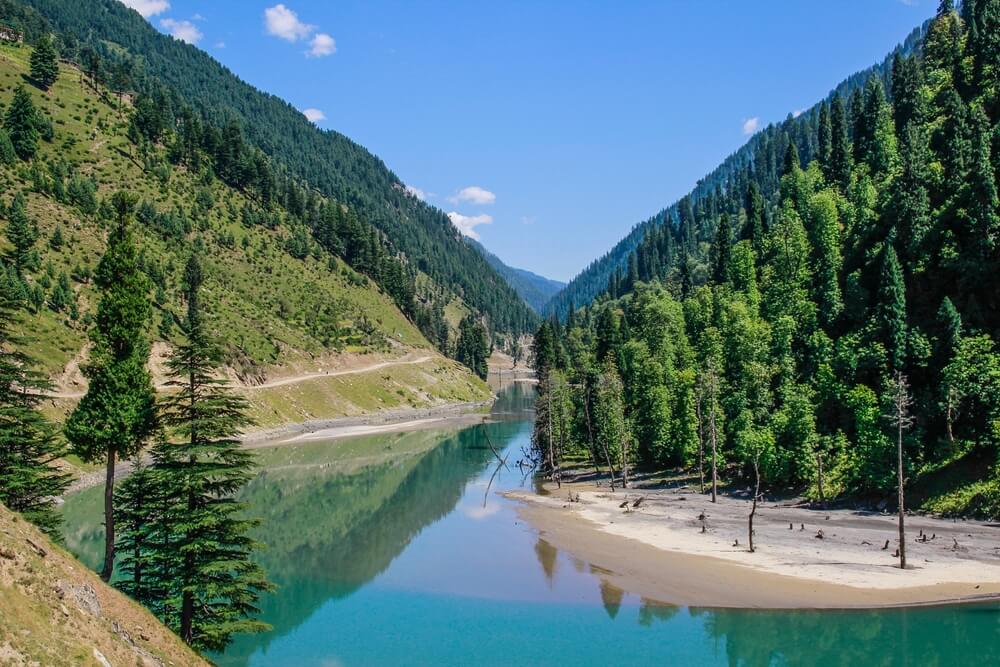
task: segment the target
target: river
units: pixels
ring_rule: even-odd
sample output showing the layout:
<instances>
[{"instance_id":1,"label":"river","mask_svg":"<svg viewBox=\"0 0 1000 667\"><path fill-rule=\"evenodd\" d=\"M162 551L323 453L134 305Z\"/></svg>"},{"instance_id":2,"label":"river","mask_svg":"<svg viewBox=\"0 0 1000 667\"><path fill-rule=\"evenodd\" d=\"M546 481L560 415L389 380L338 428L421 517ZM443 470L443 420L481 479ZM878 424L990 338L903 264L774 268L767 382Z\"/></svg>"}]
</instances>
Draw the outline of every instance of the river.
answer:
<instances>
[{"instance_id":1,"label":"river","mask_svg":"<svg viewBox=\"0 0 1000 667\"><path fill-rule=\"evenodd\" d=\"M532 386L517 384L501 392L490 425L448 430L424 430L256 449L261 470L241 495L263 522L255 536L269 547L258 557L278 591L263 598L260 617L274 627L269 633L238 637L223 655L210 656L221 666L347 667L359 665L583 665L636 664L731 665L857 665L991 664L1000 662L1000 609L997 605L848 612L723 610L670 607L609 585L599 569L555 549L518 517L516 504L497 493L534 484L512 465L530 443ZM99 567L101 555L101 488L95 487L70 496L64 507L66 545L88 565ZM489 443L509 455L510 469L498 466Z\"/></svg>"}]
</instances>

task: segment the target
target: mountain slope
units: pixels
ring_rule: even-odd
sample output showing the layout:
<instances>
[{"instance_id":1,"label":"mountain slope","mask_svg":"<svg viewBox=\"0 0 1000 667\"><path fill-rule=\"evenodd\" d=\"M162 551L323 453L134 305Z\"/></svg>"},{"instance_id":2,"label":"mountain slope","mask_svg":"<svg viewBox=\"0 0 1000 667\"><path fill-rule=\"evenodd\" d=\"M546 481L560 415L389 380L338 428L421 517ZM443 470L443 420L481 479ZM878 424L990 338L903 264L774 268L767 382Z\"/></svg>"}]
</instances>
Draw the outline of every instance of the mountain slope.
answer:
<instances>
[{"instance_id":1,"label":"mountain slope","mask_svg":"<svg viewBox=\"0 0 1000 667\"><path fill-rule=\"evenodd\" d=\"M570 420L569 442L612 441L626 459L706 471L701 453L709 443L732 487L889 507L909 508L994 519L1000 510L1000 238L1000 0L968 0L960 14L945 2L910 55L896 54L889 65L870 70L846 101L840 94L804 117L765 131L748 162L697 201L681 200L677 220L650 227L591 307L568 313L565 325L546 319L535 337L536 367L541 374L539 407L599 414L593 435L587 419ZM535 447L543 453L555 420L536 419ZM904 542L895 555L906 569Z\"/></svg>"},{"instance_id":2,"label":"mountain slope","mask_svg":"<svg viewBox=\"0 0 1000 667\"><path fill-rule=\"evenodd\" d=\"M745 193L750 180L756 181L765 200L772 204L776 201L783 158L788 142L793 140L804 165L816 157L818 148L816 137L821 101L796 117L789 116L784 122L770 125L756 134L710 173L698 181L690 193L634 227L628 234L604 255L595 260L544 306L543 313L564 316L570 304L584 306L607 289L610 280L616 271L626 272L630 254L636 250L649 230L667 225L675 228L684 222L684 206L698 217L711 215L723 191ZM835 87L825 101L839 94L846 99L856 90L860 90L871 76L878 76L888 84L893 56L897 53L904 55L914 52L926 32L928 23L915 30L879 64L851 75Z\"/></svg>"},{"instance_id":3,"label":"mountain slope","mask_svg":"<svg viewBox=\"0 0 1000 667\"><path fill-rule=\"evenodd\" d=\"M79 367L87 360L87 332L98 297L90 276L103 252L110 213L107 202L111 194L122 188L138 197L136 232L156 306L151 327L154 378L162 381L164 355L179 335L177 324L184 310L179 291L183 268L191 251L200 250L208 277L203 296L213 330L223 344L231 379L246 387L257 418L264 425L356 414L390 407L434 405L443 402L484 400L489 394L486 386L456 363L442 357L379 285L307 237L299 248L296 217L277 204L263 210L248 193L168 160L163 146L135 146L128 136L130 108L121 109L106 90L82 83L80 71L63 64L58 81L47 93L27 86L36 107L54 130L50 141L41 141L34 161L0 165L3 216L9 220L14 195L24 193L26 214L37 231L32 261L22 277L29 310L24 324L32 342L30 351L56 383L56 412L67 408L86 387ZM0 44L0 104L9 105L16 85L25 83L31 48ZM277 378L365 366L409 355L429 359L418 366L400 366L361 375L317 377L304 384L252 388ZM10 252L9 240L2 240L0 250Z\"/></svg>"},{"instance_id":4,"label":"mountain slope","mask_svg":"<svg viewBox=\"0 0 1000 667\"><path fill-rule=\"evenodd\" d=\"M361 217L381 230L414 267L451 294L462 299L473 311L484 314L494 331L518 333L529 329L535 321L534 314L493 269L466 244L443 212L414 198L380 159L338 132L319 130L289 103L249 86L203 51L157 32L144 18L115 0L26 0L22 3L6 0L0 4L0 18L24 26L29 42L49 26L71 39L61 39L63 56L76 61L84 44L96 49L110 71L126 62L132 70L133 88L150 94L166 86L167 111L173 113L186 103L217 127L236 122L249 140L296 177L303 179L322 193L350 207Z\"/></svg>"},{"instance_id":5,"label":"mountain slope","mask_svg":"<svg viewBox=\"0 0 1000 667\"><path fill-rule=\"evenodd\" d=\"M567 285L565 283L544 277L527 270L511 267L507 265L495 255L487 250L483 245L472 239L466 241L482 254L490 265L498 272L517 293L535 312L541 313L549 300Z\"/></svg>"},{"instance_id":6,"label":"mountain slope","mask_svg":"<svg viewBox=\"0 0 1000 667\"><path fill-rule=\"evenodd\" d=\"M38 529L0 504L0 657L3 665L91 666L114 665L208 665L143 607L101 581L95 573L54 544Z\"/></svg>"}]
</instances>

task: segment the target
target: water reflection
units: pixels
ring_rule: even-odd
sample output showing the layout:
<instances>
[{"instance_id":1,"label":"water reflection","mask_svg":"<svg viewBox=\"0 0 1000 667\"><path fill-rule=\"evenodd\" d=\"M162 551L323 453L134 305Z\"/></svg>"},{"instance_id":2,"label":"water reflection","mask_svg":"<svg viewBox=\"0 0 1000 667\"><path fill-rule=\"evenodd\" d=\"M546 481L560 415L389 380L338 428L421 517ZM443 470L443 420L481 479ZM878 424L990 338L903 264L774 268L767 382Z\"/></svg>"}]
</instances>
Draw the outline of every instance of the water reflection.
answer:
<instances>
[{"instance_id":1,"label":"water reflection","mask_svg":"<svg viewBox=\"0 0 1000 667\"><path fill-rule=\"evenodd\" d=\"M456 431L425 431L258 449L262 471L241 494L263 520L257 537L269 546L259 559L280 590L262 600L262 617L275 627L269 634L240 637L218 662L225 665L551 664L602 665L618 662L724 665L988 664L1000 661L1000 618L995 607L844 612L781 612L685 609L664 605L622 589L610 573L561 551L520 521L512 505L496 492L532 482L498 464L489 443L516 460L527 443L533 387L517 383L503 393L494 413L497 422ZM94 567L101 563L100 488L71 497L65 508L68 546Z\"/></svg>"}]
</instances>

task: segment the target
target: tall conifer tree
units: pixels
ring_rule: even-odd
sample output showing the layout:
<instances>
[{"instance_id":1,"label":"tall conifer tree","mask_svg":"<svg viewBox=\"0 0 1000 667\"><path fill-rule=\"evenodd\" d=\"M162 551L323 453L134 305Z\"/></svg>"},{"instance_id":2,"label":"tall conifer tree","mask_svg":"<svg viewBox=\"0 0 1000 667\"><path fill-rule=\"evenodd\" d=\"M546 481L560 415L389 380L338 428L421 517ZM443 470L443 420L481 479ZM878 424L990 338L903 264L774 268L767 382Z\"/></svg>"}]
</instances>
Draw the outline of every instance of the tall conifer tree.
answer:
<instances>
[{"instance_id":1,"label":"tall conifer tree","mask_svg":"<svg viewBox=\"0 0 1000 667\"><path fill-rule=\"evenodd\" d=\"M37 43L30 57L30 76L44 90L48 90L58 78L59 73L57 56L51 36L45 34Z\"/></svg>"},{"instance_id":2,"label":"tall conifer tree","mask_svg":"<svg viewBox=\"0 0 1000 667\"><path fill-rule=\"evenodd\" d=\"M95 282L100 291L95 327L91 333L93 348L91 360L83 369L89 383L88 391L66 421L65 432L76 454L90 463L104 460L106 468L105 491L105 554L101 576L106 581L110 580L114 569L115 551L114 483L116 462L136 455L156 430L155 396L147 364L150 348L146 333L151 315L150 282L140 268L139 254L130 231L130 219L135 206L135 197L120 191L112 197L117 219L109 236L107 249L95 272Z\"/></svg>"},{"instance_id":3,"label":"tall conifer tree","mask_svg":"<svg viewBox=\"0 0 1000 667\"><path fill-rule=\"evenodd\" d=\"M174 350L168 362L172 390L161 402L161 418L167 437L153 449L155 466L163 478L166 518L171 533L162 562L168 571L169 606L174 610L165 619L187 643L201 650L222 651L235 633L265 631L269 626L254 618L260 593L271 589L262 569L251 558L258 546L248 533L257 522L244 518L246 506L233 497L254 475L253 453L241 447L239 435L252 421L247 414L247 402L218 377L222 363L220 350L209 335L198 297L204 277L197 257L192 255L184 271L187 317L183 325L185 340Z\"/></svg>"}]
</instances>

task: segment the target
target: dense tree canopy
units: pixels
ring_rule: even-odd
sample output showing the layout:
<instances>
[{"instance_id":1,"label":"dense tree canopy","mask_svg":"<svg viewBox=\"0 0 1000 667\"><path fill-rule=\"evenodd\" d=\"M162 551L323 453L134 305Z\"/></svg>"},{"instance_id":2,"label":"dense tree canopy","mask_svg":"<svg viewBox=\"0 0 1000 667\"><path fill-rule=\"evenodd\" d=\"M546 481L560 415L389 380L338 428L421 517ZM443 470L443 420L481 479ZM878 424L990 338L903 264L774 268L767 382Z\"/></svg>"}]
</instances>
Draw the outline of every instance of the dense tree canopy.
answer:
<instances>
[{"instance_id":1,"label":"dense tree canopy","mask_svg":"<svg viewBox=\"0 0 1000 667\"><path fill-rule=\"evenodd\" d=\"M758 463L766 486L818 495L821 480L827 494L886 494L895 488L895 435L889 420L900 377L907 378L914 422L903 436L905 464L913 483L951 465L978 461L978 478L967 481L987 490L968 511L1000 513L1000 484L994 471L1000 452L1000 353L1000 204L997 197L998 97L992 46L971 28L1000 8L995 0L965 2L964 16L945 8L929 27L923 51L911 48L842 89L807 116L771 129L753 142L750 151L696 198L685 198L656 224L648 225L597 300L568 319L567 326L547 321L535 337L542 398L559 387L556 373L566 377L577 417L566 447L607 466L599 448L622 448L616 408L603 406L614 434L586 427L602 387L621 376L624 423L636 446L635 459L658 465L695 466L716 431L719 457L738 477L751 475ZM626 463L610 459L612 470L624 471Z\"/></svg>"}]
</instances>

